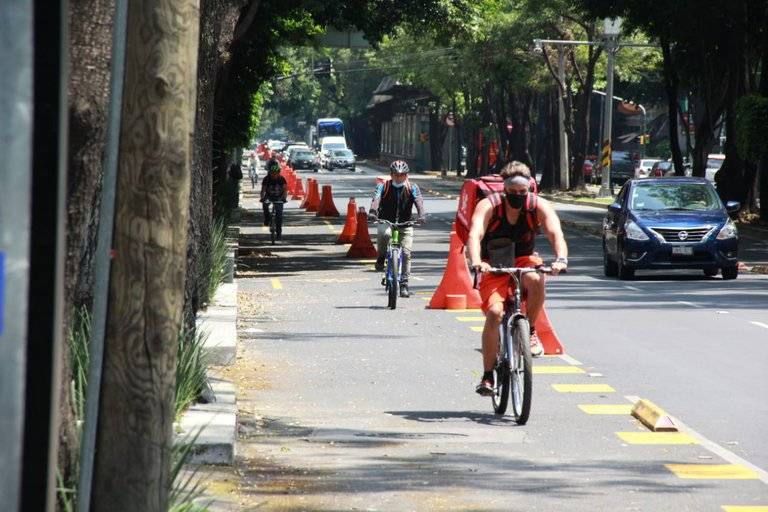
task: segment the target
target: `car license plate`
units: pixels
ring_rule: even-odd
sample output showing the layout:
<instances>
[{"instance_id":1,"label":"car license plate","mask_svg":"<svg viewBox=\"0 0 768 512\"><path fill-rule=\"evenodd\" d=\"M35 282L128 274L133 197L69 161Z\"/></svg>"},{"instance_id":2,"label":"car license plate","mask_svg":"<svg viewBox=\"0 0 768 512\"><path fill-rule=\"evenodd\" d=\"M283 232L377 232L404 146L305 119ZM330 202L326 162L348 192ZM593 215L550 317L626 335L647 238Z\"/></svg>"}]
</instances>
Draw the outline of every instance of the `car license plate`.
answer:
<instances>
[{"instance_id":1,"label":"car license plate","mask_svg":"<svg viewBox=\"0 0 768 512\"><path fill-rule=\"evenodd\" d=\"M689 246L676 246L672 247L672 254L674 255L689 256L693 255L693 248Z\"/></svg>"}]
</instances>

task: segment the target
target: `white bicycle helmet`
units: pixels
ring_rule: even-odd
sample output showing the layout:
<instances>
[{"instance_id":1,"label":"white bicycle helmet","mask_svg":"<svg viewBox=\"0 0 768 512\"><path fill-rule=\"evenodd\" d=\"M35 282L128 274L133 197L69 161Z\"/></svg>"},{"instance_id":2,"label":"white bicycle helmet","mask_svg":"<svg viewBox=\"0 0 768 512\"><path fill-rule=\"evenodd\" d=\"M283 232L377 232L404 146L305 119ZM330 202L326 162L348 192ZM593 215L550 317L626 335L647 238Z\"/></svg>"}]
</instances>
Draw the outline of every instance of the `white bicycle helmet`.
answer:
<instances>
[{"instance_id":1,"label":"white bicycle helmet","mask_svg":"<svg viewBox=\"0 0 768 512\"><path fill-rule=\"evenodd\" d=\"M390 167L390 171L397 174L406 174L409 172L409 168L408 164L404 161L400 160L396 160L391 163Z\"/></svg>"}]
</instances>

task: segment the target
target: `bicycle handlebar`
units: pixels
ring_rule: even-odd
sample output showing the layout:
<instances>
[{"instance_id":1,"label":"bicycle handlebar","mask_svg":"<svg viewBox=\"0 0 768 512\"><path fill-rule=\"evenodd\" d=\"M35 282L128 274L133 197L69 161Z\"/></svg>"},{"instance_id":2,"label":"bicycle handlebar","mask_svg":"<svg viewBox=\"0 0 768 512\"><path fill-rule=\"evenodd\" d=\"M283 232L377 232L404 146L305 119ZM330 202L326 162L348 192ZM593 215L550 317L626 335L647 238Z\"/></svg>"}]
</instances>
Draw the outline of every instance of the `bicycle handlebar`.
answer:
<instances>
[{"instance_id":1,"label":"bicycle handlebar","mask_svg":"<svg viewBox=\"0 0 768 512\"><path fill-rule=\"evenodd\" d=\"M519 272L523 274L534 272L545 274L551 274L552 270L551 266L542 265L537 267L491 267L488 271L488 273L499 274L515 274ZM481 272L473 268L473 289L478 289L478 277ZM566 273L566 270L561 270L560 273Z\"/></svg>"},{"instance_id":2,"label":"bicycle handlebar","mask_svg":"<svg viewBox=\"0 0 768 512\"><path fill-rule=\"evenodd\" d=\"M263 203L282 204L286 203L286 201L277 201L269 199L261 199L262 204Z\"/></svg>"},{"instance_id":3,"label":"bicycle handlebar","mask_svg":"<svg viewBox=\"0 0 768 512\"><path fill-rule=\"evenodd\" d=\"M381 223L389 225L393 227L399 228L415 226L417 225L417 222L413 221L399 222L392 222L385 219L379 219L378 218L377 223Z\"/></svg>"}]
</instances>

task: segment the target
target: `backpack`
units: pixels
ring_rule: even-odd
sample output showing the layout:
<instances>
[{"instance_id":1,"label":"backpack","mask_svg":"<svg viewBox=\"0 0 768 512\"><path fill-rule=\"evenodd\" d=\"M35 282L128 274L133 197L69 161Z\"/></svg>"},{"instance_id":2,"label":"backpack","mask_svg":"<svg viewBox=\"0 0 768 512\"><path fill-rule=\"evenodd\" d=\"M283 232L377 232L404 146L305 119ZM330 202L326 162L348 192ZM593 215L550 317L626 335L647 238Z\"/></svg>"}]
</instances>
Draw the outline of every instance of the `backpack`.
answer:
<instances>
[{"instance_id":1,"label":"backpack","mask_svg":"<svg viewBox=\"0 0 768 512\"><path fill-rule=\"evenodd\" d=\"M466 245L475 208L478 202L483 199L498 194L499 199L504 196L504 189L503 180L499 174L466 180L460 191L457 211L455 219L455 227L457 235L462 244ZM535 180L531 177L531 186L524 208L529 227L534 231L538 229L537 209L537 189ZM497 210L495 218L500 219L503 214L504 203L500 200L496 200L492 197L491 202ZM496 227L500 221L492 221L488 228L490 230Z\"/></svg>"},{"instance_id":2,"label":"backpack","mask_svg":"<svg viewBox=\"0 0 768 512\"><path fill-rule=\"evenodd\" d=\"M384 182L384 188L381 197L382 200L388 194L391 188L391 179L389 179ZM406 195L411 194L411 185L408 179L406 178L403 188L405 189Z\"/></svg>"}]
</instances>

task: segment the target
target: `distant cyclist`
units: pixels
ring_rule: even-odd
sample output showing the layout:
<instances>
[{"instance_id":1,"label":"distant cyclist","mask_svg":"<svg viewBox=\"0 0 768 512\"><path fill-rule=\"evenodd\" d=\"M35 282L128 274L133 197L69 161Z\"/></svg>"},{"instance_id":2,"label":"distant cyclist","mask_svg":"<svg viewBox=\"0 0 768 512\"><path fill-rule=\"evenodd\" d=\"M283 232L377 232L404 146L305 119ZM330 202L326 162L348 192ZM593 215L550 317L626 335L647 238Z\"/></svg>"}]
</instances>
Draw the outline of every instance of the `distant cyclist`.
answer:
<instances>
[{"instance_id":1,"label":"distant cyclist","mask_svg":"<svg viewBox=\"0 0 768 512\"><path fill-rule=\"evenodd\" d=\"M523 163L515 161L504 166L500 173L504 180L504 194L494 194L478 202L473 215L468 241L468 248L471 265L474 270L484 273L479 285L483 311L486 316L482 337L482 346L484 373L476 391L483 396L493 394L494 379L493 372L499 347L499 328L504 312L504 302L508 296L509 276L505 274L487 274L493 263L506 260L504 266L534 267L543 263L534 251L536 231L541 227L553 248L556 258L551 271L555 275L567 267L568 250L558 217L552 205L544 199L536 197L530 190L531 174L529 168ZM543 348L534 328L535 322L544 305L545 295L545 283L542 275L535 273L526 273L522 280L531 330L531 354L539 357L543 352ZM514 243L514 254L510 253Z\"/></svg>"},{"instance_id":2,"label":"distant cyclist","mask_svg":"<svg viewBox=\"0 0 768 512\"><path fill-rule=\"evenodd\" d=\"M412 207L416 205L418 216L417 222L422 225L426 221L423 197L418 186L409 182L407 178L409 170L408 164L401 160L396 160L390 164L390 179L378 185L375 190L368 217L374 220L383 219L394 223L399 222L407 222L412 220ZM413 227L408 226L401 230L401 246L403 250L403 261L402 280L400 284L400 297L410 297L408 284L411 268L413 237ZM375 266L377 271L383 271L387 250L387 246L391 237L391 228L385 224L378 224L377 245L378 254Z\"/></svg>"},{"instance_id":3,"label":"distant cyclist","mask_svg":"<svg viewBox=\"0 0 768 512\"><path fill-rule=\"evenodd\" d=\"M266 163L267 174L263 179L261 185L260 200L263 204L264 224L266 226L270 225L271 218L270 209L270 202L279 201L285 202L287 199L287 182L285 178L280 175L281 168L280 164L276 159L272 158ZM276 238L281 239L283 213L283 204L279 202L274 204L275 212Z\"/></svg>"}]
</instances>

